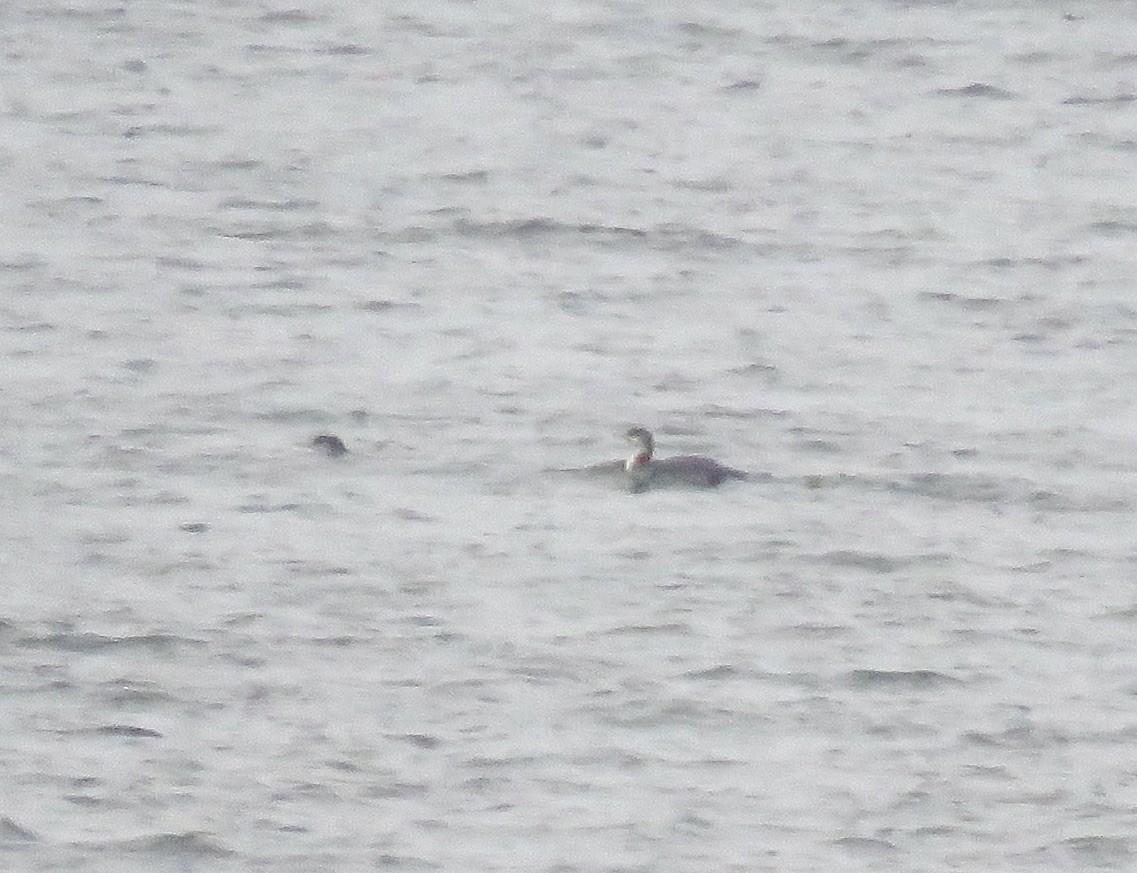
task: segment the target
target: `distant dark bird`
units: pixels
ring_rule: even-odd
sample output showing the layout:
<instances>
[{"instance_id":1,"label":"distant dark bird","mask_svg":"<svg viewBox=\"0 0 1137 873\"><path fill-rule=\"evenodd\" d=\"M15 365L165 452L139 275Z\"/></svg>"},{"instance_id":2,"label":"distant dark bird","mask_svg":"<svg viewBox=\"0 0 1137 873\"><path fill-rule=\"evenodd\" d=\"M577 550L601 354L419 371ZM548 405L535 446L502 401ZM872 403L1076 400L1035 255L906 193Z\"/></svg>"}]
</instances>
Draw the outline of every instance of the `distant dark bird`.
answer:
<instances>
[{"instance_id":1,"label":"distant dark bird","mask_svg":"<svg viewBox=\"0 0 1137 873\"><path fill-rule=\"evenodd\" d=\"M634 447L633 453L624 464L630 489L635 493L655 487L683 486L708 488L717 486L729 479L746 479L748 473L728 467L710 458L702 456L677 456L658 460L653 459L654 441L652 433L643 427L631 427L624 436Z\"/></svg>"},{"instance_id":2,"label":"distant dark bird","mask_svg":"<svg viewBox=\"0 0 1137 873\"><path fill-rule=\"evenodd\" d=\"M314 448L323 452L330 457L341 457L349 451L343 441L335 435L322 434L317 436L312 440L311 444Z\"/></svg>"}]
</instances>

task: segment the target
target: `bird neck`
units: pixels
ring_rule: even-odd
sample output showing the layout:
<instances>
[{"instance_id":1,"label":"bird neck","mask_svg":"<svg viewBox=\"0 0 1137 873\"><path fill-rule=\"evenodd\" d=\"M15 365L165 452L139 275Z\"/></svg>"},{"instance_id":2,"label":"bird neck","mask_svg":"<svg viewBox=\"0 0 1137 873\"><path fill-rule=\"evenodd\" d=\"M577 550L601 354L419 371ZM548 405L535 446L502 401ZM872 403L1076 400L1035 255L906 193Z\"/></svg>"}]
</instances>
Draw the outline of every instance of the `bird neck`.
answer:
<instances>
[{"instance_id":1,"label":"bird neck","mask_svg":"<svg viewBox=\"0 0 1137 873\"><path fill-rule=\"evenodd\" d=\"M626 471L630 472L636 470L645 468L651 460L651 452L647 448L641 447L626 460L625 467Z\"/></svg>"}]
</instances>

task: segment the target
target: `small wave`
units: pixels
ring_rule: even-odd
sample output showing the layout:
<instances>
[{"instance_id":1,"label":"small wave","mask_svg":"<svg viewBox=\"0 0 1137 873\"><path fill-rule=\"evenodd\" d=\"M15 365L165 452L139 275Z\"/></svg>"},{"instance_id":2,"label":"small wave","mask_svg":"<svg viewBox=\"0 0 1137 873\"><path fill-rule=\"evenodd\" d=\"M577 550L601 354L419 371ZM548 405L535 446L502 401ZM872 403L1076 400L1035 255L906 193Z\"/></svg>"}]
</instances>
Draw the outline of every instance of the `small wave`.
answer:
<instances>
[{"instance_id":1,"label":"small wave","mask_svg":"<svg viewBox=\"0 0 1137 873\"><path fill-rule=\"evenodd\" d=\"M1063 855L1080 865L1088 867L1105 867L1125 869L1131 869L1134 852L1131 838L1095 834L1091 835L1071 837L1040 847L1037 854L1052 856Z\"/></svg>"},{"instance_id":2,"label":"small wave","mask_svg":"<svg viewBox=\"0 0 1137 873\"><path fill-rule=\"evenodd\" d=\"M367 46L360 45L355 43L337 43L323 46L314 49L314 53L318 55L343 56L364 56L372 54L375 50Z\"/></svg>"},{"instance_id":3,"label":"small wave","mask_svg":"<svg viewBox=\"0 0 1137 873\"><path fill-rule=\"evenodd\" d=\"M888 490L904 493L959 502L1026 504L1038 509L1060 512L1101 511L1121 511L1128 507L1127 501L1102 495L1068 496L1040 486L1031 480L1020 477L999 477L981 474L918 473L888 484Z\"/></svg>"},{"instance_id":4,"label":"small wave","mask_svg":"<svg viewBox=\"0 0 1137 873\"><path fill-rule=\"evenodd\" d=\"M387 737L393 740L404 742L416 748L426 750L433 750L438 748L442 743L439 737L433 735L423 734L388 734Z\"/></svg>"},{"instance_id":5,"label":"small wave","mask_svg":"<svg viewBox=\"0 0 1137 873\"><path fill-rule=\"evenodd\" d=\"M305 25L326 20L323 16L299 9L288 9L286 10L276 10L268 11L260 15L259 21L268 24L288 24Z\"/></svg>"},{"instance_id":6,"label":"small wave","mask_svg":"<svg viewBox=\"0 0 1137 873\"><path fill-rule=\"evenodd\" d=\"M958 96L972 98L982 98L1000 100L1009 100L1016 99L1017 95L1010 91L984 83L973 83L966 86L955 88L938 89L935 93L941 96Z\"/></svg>"},{"instance_id":7,"label":"small wave","mask_svg":"<svg viewBox=\"0 0 1137 873\"><path fill-rule=\"evenodd\" d=\"M1027 723L1012 726L1000 731L970 731L963 735L967 741L983 747L1007 749L1036 749L1049 747L1055 745L1065 745L1069 743L1069 737L1064 733L1037 729Z\"/></svg>"},{"instance_id":8,"label":"small wave","mask_svg":"<svg viewBox=\"0 0 1137 873\"><path fill-rule=\"evenodd\" d=\"M889 841L875 838L857 837L843 837L832 841L834 845L844 849L852 854L863 857L882 857L892 855L897 852L897 845Z\"/></svg>"},{"instance_id":9,"label":"small wave","mask_svg":"<svg viewBox=\"0 0 1137 873\"><path fill-rule=\"evenodd\" d=\"M157 653L170 653L180 645L192 641L175 635L158 633L115 637L89 632L61 632L57 633L25 636L15 641L19 648L34 649L51 649L70 652L100 652L117 649L147 649Z\"/></svg>"},{"instance_id":10,"label":"small wave","mask_svg":"<svg viewBox=\"0 0 1137 873\"><path fill-rule=\"evenodd\" d=\"M586 222L564 222L544 217L536 217L482 221L462 216L451 223L450 230L460 236L492 239L509 238L525 241L542 239L575 238L614 244L641 242L654 249L667 251L690 250L727 250L744 246L743 242L737 238L694 226L680 223L666 223L644 228ZM418 227L413 230L418 237L444 234L424 227Z\"/></svg>"},{"instance_id":11,"label":"small wave","mask_svg":"<svg viewBox=\"0 0 1137 873\"><path fill-rule=\"evenodd\" d=\"M642 239L649 235L642 229L613 225L604 225L592 223L566 223L542 217L512 219L480 221L468 218L458 218L453 223L451 228L461 236L496 238L505 237L524 239L553 236L580 235L607 237L613 239Z\"/></svg>"},{"instance_id":12,"label":"small wave","mask_svg":"<svg viewBox=\"0 0 1137 873\"><path fill-rule=\"evenodd\" d=\"M122 132L125 139L132 139L150 136L202 138L214 135L224 129L220 127L161 123L150 123L146 124L132 125Z\"/></svg>"},{"instance_id":13,"label":"small wave","mask_svg":"<svg viewBox=\"0 0 1137 873\"><path fill-rule=\"evenodd\" d=\"M937 302L950 303L957 306L966 311L984 311L1003 308L1009 305L1011 301L1002 298L987 296L977 296L963 295L952 292L940 291L923 291L918 294L921 298Z\"/></svg>"},{"instance_id":14,"label":"small wave","mask_svg":"<svg viewBox=\"0 0 1137 873\"><path fill-rule=\"evenodd\" d=\"M85 732L100 736L140 738L160 738L164 736L158 731L133 725L118 724L103 725L89 729Z\"/></svg>"},{"instance_id":15,"label":"small wave","mask_svg":"<svg viewBox=\"0 0 1137 873\"><path fill-rule=\"evenodd\" d=\"M196 831L190 831L179 833L162 833L126 841L116 844L122 849L129 852L164 854L184 856L200 856L219 857L233 855L233 851L225 847L215 839L205 833Z\"/></svg>"},{"instance_id":16,"label":"small wave","mask_svg":"<svg viewBox=\"0 0 1137 873\"><path fill-rule=\"evenodd\" d=\"M1102 220L1087 225L1086 229L1097 235L1110 238L1131 237L1137 234L1137 222L1120 220Z\"/></svg>"},{"instance_id":17,"label":"small wave","mask_svg":"<svg viewBox=\"0 0 1137 873\"><path fill-rule=\"evenodd\" d=\"M882 554L857 551L853 550L835 550L823 554L817 557L818 562L831 566L861 569L878 574L886 574L898 571L911 563L910 559L891 558Z\"/></svg>"},{"instance_id":18,"label":"small wave","mask_svg":"<svg viewBox=\"0 0 1137 873\"><path fill-rule=\"evenodd\" d=\"M398 799L422 796L429 792L429 787L426 783L414 782L395 781L389 782L372 784L365 792L365 796L374 799Z\"/></svg>"},{"instance_id":19,"label":"small wave","mask_svg":"<svg viewBox=\"0 0 1137 873\"><path fill-rule=\"evenodd\" d=\"M1106 97L1085 95L1076 95L1066 98L1061 102L1065 105L1080 106L1113 105L1122 105L1137 101L1137 95L1126 93Z\"/></svg>"},{"instance_id":20,"label":"small wave","mask_svg":"<svg viewBox=\"0 0 1137 873\"><path fill-rule=\"evenodd\" d=\"M298 512L305 508L304 504L290 502L277 504L256 502L252 502L239 505L236 509L238 513L257 514L263 514L289 512Z\"/></svg>"},{"instance_id":21,"label":"small wave","mask_svg":"<svg viewBox=\"0 0 1137 873\"><path fill-rule=\"evenodd\" d=\"M6 816L0 818L0 842L31 842L38 841L39 837L35 833L21 825L12 818Z\"/></svg>"},{"instance_id":22,"label":"small wave","mask_svg":"<svg viewBox=\"0 0 1137 873\"><path fill-rule=\"evenodd\" d=\"M310 199L294 198L280 200L264 199L253 199L245 197L232 197L219 202L218 208L224 210L234 210L280 212L286 213L300 211L311 211L317 209L320 205L318 201Z\"/></svg>"},{"instance_id":23,"label":"small wave","mask_svg":"<svg viewBox=\"0 0 1137 873\"><path fill-rule=\"evenodd\" d=\"M631 624L617 627L601 632L606 636L641 635L653 635L658 634L673 635L688 635L692 632L690 626L684 622L666 622L657 624Z\"/></svg>"},{"instance_id":24,"label":"small wave","mask_svg":"<svg viewBox=\"0 0 1137 873\"><path fill-rule=\"evenodd\" d=\"M1011 496L1011 491L1018 491L1021 497L1025 489L1028 493L1034 491L1033 487L1021 480L1014 482L977 474L918 473L910 475L905 480L890 483L890 490L906 493L964 502L996 502Z\"/></svg>"},{"instance_id":25,"label":"small wave","mask_svg":"<svg viewBox=\"0 0 1137 873\"><path fill-rule=\"evenodd\" d=\"M882 687L893 688L926 689L938 687L964 685L962 681L946 674L931 670L921 669L906 671L896 671L865 669L855 669L849 673L850 684L860 688Z\"/></svg>"},{"instance_id":26,"label":"small wave","mask_svg":"<svg viewBox=\"0 0 1137 873\"><path fill-rule=\"evenodd\" d=\"M740 671L732 665L724 664L710 668L701 670L688 671L683 674L683 678L701 681L712 681L737 678L741 675Z\"/></svg>"},{"instance_id":27,"label":"small wave","mask_svg":"<svg viewBox=\"0 0 1137 873\"><path fill-rule=\"evenodd\" d=\"M117 679L101 684L100 696L108 705L118 708L147 708L170 702L175 699L172 695L162 690L154 683Z\"/></svg>"},{"instance_id":28,"label":"small wave","mask_svg":"<svg viewBox=\"0 0 1137 873\"><path fill-rule=\"evenodd\" d=\"M697 727L723 719L730 719L736 723L755 717L754 713L744 713L738 710L720 706L708 705L701 701L693 699L675 698L660 700L654 699L632 699L593 714L599 721L625 728L652 728L668 725Z\"/></svg>"}]
</instances>

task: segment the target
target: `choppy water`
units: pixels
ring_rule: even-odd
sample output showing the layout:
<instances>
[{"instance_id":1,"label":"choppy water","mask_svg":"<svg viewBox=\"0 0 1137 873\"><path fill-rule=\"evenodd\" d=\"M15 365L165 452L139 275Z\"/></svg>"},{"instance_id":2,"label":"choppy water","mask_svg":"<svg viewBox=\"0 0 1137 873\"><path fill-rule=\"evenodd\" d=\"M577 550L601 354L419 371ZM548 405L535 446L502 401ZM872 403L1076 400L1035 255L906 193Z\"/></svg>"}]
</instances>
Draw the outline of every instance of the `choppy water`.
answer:
<instances>
[{"instance_id":1,"label":"choppy water","mask_svg":"<svg viewBox=\"0 0 1137 873\"><path fill-rule=\"evenodd\" d=\"M1131 869L1137 861L1137 597L1135 590L1137 172L1137 11L1123 3L457 2L11 2L1 10L0 349L2 360L0 567L0 865L12 870L834 871ZM716 491L626 494L609 481L548 472L619 455L627 423L655 427L662 452L701 452L769 476ZM307 447L317 432L339 433L353 450L337 461Z\"/></svg>"}]
</instances>

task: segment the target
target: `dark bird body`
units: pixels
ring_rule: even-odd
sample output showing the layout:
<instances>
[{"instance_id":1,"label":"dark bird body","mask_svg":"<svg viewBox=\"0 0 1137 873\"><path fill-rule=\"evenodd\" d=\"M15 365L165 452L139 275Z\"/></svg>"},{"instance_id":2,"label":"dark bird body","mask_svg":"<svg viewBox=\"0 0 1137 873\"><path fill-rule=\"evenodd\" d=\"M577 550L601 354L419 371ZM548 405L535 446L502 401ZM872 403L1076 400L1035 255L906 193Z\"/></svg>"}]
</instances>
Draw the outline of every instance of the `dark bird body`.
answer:
<instances>
[{"instance_id":1,"label":"dark bird body","mask_svg":"<svg viewBox=\"0 0 1137 873\"><path fill-rule=\"evenodd\" d=\"M641 427L632 427L624 434L636 449L624 464L631 490L636 492L658 487L691 487L706 488L715 487L730 479L746 479L747 473L727 466L707 457L694 455L677 456L661 459L653 459L654 439L651 432Z\"/></svg>"},{"instance_id":2,"label":"dark bird body","mask_svg":"<svg viewBox=\"0 0 1137 873\"><path fill-rule=\"evenodd\" d=\"M347 453L348 449L342 440L334 435L322 434L317 436L311 441L311 445L316 449L325 453L330 457L341 457Z\"/></svg>"}]
</instances>

